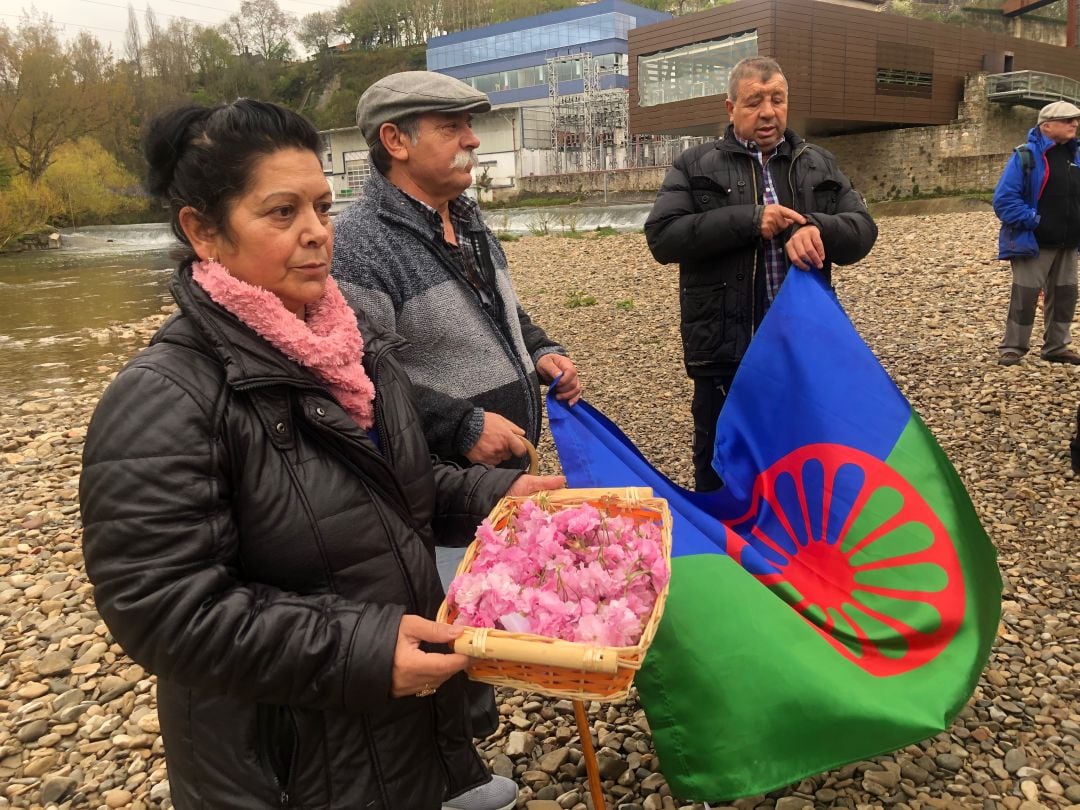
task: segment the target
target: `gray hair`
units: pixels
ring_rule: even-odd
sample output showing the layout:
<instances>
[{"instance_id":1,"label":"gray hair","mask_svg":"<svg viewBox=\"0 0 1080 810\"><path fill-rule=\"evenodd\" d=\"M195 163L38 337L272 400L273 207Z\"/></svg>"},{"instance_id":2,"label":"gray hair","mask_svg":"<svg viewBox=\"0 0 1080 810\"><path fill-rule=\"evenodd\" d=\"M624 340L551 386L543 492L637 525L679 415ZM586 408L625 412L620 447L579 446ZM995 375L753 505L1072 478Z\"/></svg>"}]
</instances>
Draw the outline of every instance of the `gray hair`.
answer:
<instances>
[{"instance_id":1,"label":"gray hair","mask_svg":"<svg viewBox=\"0 0 1080 810\"><path fill-rule=\"evenodd\" d=\"M369 161L381 174L386 175L391 166L391 157L383 145L381 139L369 147ZM395 124L399 130L415 144L419 136L421 115L417 114L404 117L400 121L384 122Z\"/></svg>"},{"instance_id":2,"label":"gray hair","mask_svg":"<svg viewBox=\"0 0 1080 810\"><path fill-rule=\"evenodd\" d=\"M745 78L755 77L767 82L774 75L778 74L786 80L785 76L777 60L764 56L755 56L742 59L732 68L729 75L727 96L729 100L734 103L737 99L737 92L740 84Z\"/></svg>"}]
</instances>

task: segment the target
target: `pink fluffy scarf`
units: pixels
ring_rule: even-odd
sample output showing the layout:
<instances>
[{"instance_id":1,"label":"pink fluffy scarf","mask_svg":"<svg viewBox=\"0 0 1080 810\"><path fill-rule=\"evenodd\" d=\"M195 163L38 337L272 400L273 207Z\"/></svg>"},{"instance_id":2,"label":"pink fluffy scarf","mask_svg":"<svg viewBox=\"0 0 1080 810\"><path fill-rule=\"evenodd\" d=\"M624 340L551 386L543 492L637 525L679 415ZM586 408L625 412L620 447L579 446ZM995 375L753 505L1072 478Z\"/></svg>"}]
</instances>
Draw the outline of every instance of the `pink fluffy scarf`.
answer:
<instances>
[{"instance_id":1,"label":"pink fluffy scarf","mask_svg":"<svg viewBox=\"0 0 1080 810\"><path fill-rule=\"evenodd\" d=\"M328 278L321 298L306 308L304 321L289 312L279 298L268 290L247 283L231 275L225 267L214 261L193 263L193 278L215 302L230 312L289 358L313 371L362 429L369 430L374 426L374 386L362 366L363 342L355 317L332 278Z\"/></svg>"}]
</instances>

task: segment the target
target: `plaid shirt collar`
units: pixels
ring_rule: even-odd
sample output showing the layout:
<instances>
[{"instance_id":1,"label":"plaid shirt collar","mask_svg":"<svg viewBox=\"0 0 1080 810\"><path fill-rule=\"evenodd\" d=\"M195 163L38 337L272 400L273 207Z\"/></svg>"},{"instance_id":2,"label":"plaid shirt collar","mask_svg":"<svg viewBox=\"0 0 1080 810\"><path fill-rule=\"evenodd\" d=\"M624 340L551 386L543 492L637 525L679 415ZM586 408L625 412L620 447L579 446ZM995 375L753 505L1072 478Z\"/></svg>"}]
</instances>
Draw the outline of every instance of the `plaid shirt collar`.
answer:
<instances>
[{"instance_id":1,"label":"plaid shirt collar","mask_svg":"<svg viewBox=\"0 0 1080 810\"><path fill-rule=\"evenodd\" d=\"M492 302L492 294L477 267L479 259L472 236L472 224L479 218L479 207L475 201L463 194L451 199L448 204L450 220L458 244L454 245L446 241L442 216L437 209L396 186L392 186L408 200L412 202L420 213L430 222L435 238L442 240L457 262L465 278L486 306L490 306Z\"/></svg>"},{"instance_id":2,"label":"plaid shirt collar","mask_svg":"<svg viewBox=\"0 0 1080 810\"><path fill-rule=\"evenodd\" d=\"M475 219L479 209L475 201L463 194L449 201L449 211L451 223L460 243L462 234ZM414 204L417 208L428 220L437 233L441 235L443 231L443 221L439 212L426 202L391 184L397 191Z\"/></svg>"}]
</instances>

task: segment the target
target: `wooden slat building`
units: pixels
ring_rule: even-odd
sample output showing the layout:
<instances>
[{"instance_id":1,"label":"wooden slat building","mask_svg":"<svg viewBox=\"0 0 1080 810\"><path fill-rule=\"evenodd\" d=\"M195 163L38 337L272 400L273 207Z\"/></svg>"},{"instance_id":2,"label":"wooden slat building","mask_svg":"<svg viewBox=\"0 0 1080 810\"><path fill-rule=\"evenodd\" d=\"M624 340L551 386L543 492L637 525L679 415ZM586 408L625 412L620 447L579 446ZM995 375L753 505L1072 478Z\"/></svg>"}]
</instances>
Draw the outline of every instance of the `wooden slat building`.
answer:
<instances>
[{"instance_id":1,"label":"wooden slat building","mask_svg":"<svg viewBox=\"0 0 1080 810\"><path fill-rule=\"evenodd\" d=\"M838 134L902 126L947 124L956 118L966 75L983 70L994 72L1032 70L1080 79L1080 51L959 26L914 19L815 0L739 0L731 4L629 31L630 133L714 135L726 126L726 68L716 75L717 59L688 55L726 40L742 42L741 50L724 51L743 56L756 35L756 53L778 59L790 85L789 125L806 135ZM683 59L678 89L672 72L677 60Z\"/></svg>"}]
</instances>

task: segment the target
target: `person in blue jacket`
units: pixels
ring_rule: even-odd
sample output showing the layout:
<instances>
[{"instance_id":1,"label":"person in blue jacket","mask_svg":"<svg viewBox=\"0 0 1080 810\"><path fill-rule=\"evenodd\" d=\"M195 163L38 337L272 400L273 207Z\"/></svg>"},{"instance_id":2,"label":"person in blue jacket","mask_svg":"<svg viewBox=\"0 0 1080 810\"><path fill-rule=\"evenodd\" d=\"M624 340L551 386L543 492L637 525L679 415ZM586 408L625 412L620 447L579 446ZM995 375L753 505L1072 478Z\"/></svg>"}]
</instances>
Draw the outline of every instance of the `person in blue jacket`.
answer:
<instances>
[{"instance_id":1,"label":"person in blue jacket","mask_svg":"<svg viewBox=\"0 0 1080 810\"><path fill-rule=\"evenodd\" d=\"M1017 365L1029 349L1039 295L1044 295L1044 333L1041 357L1046 361L1080 365L1080 354L1069 347L1071 325L1077 304L1077 250L1080 245L1080 157L1076 146L1080 108L1066 101L1057 101L1044 106L1038 114L1037 125L1029 131L1027 143L1018 147L1003 171L993 197L994 210L1002 223L999 235L999 258L1012 261L1012 289L1005 334L999 349L998 363L1006 366Z\"/></svg>"}]
</instances>

